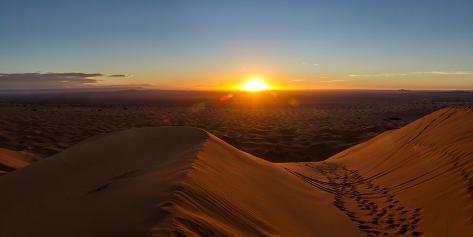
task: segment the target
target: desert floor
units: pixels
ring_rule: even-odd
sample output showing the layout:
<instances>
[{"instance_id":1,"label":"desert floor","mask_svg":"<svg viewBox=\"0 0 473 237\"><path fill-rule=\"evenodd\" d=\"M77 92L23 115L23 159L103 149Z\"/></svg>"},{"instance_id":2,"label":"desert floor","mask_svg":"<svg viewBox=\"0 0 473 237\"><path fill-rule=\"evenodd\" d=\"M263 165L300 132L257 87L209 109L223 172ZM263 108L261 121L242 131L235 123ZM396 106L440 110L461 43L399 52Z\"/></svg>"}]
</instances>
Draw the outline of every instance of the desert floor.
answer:
<instances>
[{"instance_id":1,"label":"desert floor","mask_svg":"<svg viewBox=\"0 0 473 237\"><path fill-rule=\"evenodd\" d=\"M261 94L210 92L156 92L124 91L99 93L90 92L73 94L51 93L32 95L0 95L0 148L31 154L39 158L48 157L92 136L137 127L168 126L190 126L205 129L237 148L269 161L278 162L303 161L321 161L347 148L371 138L384 131L400 127L438 109L451 105L461 105L473 102L473 93L461 92L362 91L320 92L275 92Z\"/></svg>"}]
</instances>

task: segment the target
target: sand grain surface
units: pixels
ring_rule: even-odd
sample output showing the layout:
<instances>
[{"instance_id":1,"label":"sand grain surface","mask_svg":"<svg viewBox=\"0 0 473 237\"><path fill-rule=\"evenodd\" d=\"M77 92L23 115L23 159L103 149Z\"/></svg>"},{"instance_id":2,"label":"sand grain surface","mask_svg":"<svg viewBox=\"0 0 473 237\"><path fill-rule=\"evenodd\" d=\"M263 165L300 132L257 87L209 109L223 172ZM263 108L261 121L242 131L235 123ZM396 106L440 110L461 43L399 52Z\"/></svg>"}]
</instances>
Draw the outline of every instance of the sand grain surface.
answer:
<instances>
[{"instance_id":1,"label":"sand grain surface","mask_svg":"<svg viewBox=\"0 0 473 237\"><path fill-rule=\"evenodd\" d=\"M472 208L473 204L472 181L473 167L473 108L465 106L440 110L397 130L387 132L338 154L323 162L291 163L272 163L236 149L215 136L200 129L180 127L138 128L91 138L49 158L0 177L0 186L3 193L0 197L0 236L261 236L386 236L397 235L420 236L473 236Z\"/></svg>"}]
</instances>

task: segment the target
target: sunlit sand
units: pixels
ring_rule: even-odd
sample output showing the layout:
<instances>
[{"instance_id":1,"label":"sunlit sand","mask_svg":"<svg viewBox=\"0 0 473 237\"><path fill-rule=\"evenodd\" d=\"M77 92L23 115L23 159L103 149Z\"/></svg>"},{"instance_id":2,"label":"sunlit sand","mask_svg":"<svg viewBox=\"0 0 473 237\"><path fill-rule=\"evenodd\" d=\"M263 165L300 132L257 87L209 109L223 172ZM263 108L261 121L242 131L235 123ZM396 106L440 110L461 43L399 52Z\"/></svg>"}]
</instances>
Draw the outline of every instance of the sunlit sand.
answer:
<instances>
[{"instance_id":1,"label":"sunlit sand","mask_svg":"<svg viewBox=\"0 0 473 237\"><path fill-rule=\"evenodd\" d=\"M471 220L471 198L473 139L473 107L458 107L440 110L397 130L391 131L340 153L323 162L301 163L272 163L238 150L206 131L187 127L166 127L133 129L91 138L41 162L0 177L1 194L0 199L0 235L5 236L150 236L314 236L364 236L368 235L453 236L472 236L473 230L467 223Z\"/></svg>"}]
</instances>

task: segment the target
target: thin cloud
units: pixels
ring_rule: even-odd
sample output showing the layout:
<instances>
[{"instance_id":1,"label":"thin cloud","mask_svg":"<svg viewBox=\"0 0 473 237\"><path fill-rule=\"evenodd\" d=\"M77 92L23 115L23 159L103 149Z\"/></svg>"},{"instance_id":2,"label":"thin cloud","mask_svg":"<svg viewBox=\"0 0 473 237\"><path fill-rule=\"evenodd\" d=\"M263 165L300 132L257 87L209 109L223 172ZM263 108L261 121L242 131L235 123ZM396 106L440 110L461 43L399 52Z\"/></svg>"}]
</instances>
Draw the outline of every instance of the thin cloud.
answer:
<instances>
[{"instance_id":1,"label":"thin cloud","mask_svg":"<svg viewBox=\"0 0 473 237\"><path fill-rule=\"evenodd\" d=\"M338 79L340 80L328 80L318 81L321 83L331 83L338 82L342 82L351 81L349 80L344 80Z\"/></svg>"},{"instance_id":2,"label":"thin cloud","mask_svg":"<svg viewBox=\"0 0 473 237\"><path fill-rule=\"evenodd\" d=\"M469 71L430 71L426 72L414 72L411 74L426 74L443 75L473 75L473 72Z\"/></svg>"},{"instance_id":3,"label":"thin cloud","mask_svg":"<svg viewBox=\"0 0 473 237\"><path fill-rule=\"evenodd\" d=\"M133 77L133 75L121 74L111 74L113 75L108 75L108 77L121 78L126 78Z\"/></svg>"},{"instance_id":4,"label":"thin cloud","mask_svg":"<svg viewBox=\"0 0 473 237\"><path fill-rule=\"evenodd\" d=\"M49 72L47 73L0 73L0 89L49 89L72 88L82 88L86 86L94 85L101 81L97 78L106 76L101 73L81 73L77 72L63 73L53 73Z\"/></svg>"},{"instance_id":5,"label":"thin cloud","mask_svg":"<svg viewBox=\"0 0 473 237\"><path fill-rule=\"evenodd\" d=\"M395 73L382 73L362 74L350 74L347 76L352 77L363 77L367 78L372 77L403 77L415 75L445 75L456 76L469 75L473 75L473 71L425 71L421 72L415 72Z\"/></svg>"},{"instance_id":6,"label":"thin cloud","mask_svg":"<svg viewBox=\"0 0 473 237\"><path fill-rule=\"evenodd\" d=\"M321 64L315 63L308 63L303 61L303 62L300 63L303 65L311 65L315 67L317 67Z\"/></svg>"},{"instance_id":7,"label":"thin cloud","mask_svg":"<svg viewBox=\"0 0 473 237\"><path fill-rule=\"evenodd\" d=\"M409 75L409 73L377 73L375 74L350 74L347 76L352 77L404 77Z\"/></svg>"},{"instance_id":8,"label":"thin cloud","mask_svg":"<svg viewBox=\"0 0 473 237\"><path fill-rule=\"evenodd\" d=\"M294 82L292 83L297 82L303 82L306 80L299 79L295 79L293 80L289 80L289 82Z\"/></svg>"}]
</instances>

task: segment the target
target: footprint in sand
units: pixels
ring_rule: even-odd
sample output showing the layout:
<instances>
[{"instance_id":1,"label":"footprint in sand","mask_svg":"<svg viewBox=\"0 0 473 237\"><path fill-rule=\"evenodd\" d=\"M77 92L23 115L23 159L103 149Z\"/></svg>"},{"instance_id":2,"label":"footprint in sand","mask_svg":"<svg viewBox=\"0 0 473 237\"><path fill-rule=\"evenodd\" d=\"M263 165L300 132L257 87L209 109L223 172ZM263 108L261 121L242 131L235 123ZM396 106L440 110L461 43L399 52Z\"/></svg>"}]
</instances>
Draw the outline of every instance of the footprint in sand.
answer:
<instances>
[{"instance_id":1,"label":"footprint in sand","mask_svg":"<svg viewBox=\"0 0 473 237\"><path fill-rule=\"evenodd\" d=\"M334 164L326 163L316 167L306 164L306 165L324 176L327 181L318 180L304 175L292 170L287 169L288 172L300 178L305 182L316 188L326 191L334 195L334 206L344 213L351 220L357 224L359 230L366 233L369 236L390 236L399 235L422 236L422 232L418 229L418 224L421 220L421 208L409 209L398 200L395 195L390 193L389 189L375 184L370 180L360 175L358 171L345 168Z\"/></svg>"}]
</instances>

